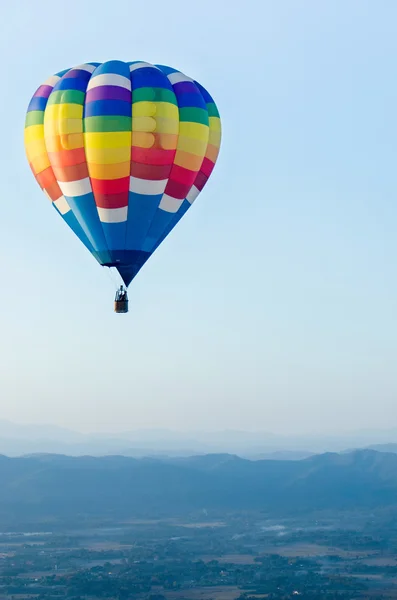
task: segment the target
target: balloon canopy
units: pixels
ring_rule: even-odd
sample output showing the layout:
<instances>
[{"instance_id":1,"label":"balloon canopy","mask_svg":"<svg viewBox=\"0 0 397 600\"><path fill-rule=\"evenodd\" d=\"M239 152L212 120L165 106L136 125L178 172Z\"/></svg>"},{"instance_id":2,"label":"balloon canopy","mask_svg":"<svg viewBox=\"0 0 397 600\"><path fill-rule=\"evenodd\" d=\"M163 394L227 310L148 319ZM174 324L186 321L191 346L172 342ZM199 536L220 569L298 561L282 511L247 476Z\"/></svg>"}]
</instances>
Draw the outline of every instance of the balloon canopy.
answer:
<instances>
[{"instance_id":1,"label":"balloon canopy","mask_svg":"<svg viewBox=\"0 0 397 600\"><path fill-rule=\"evenodd\" d=\"M123 62L115 60L103 63L87 63L54 75L38 88L28 107L25 129L25 147L30 166L37 181L60 215L102 266L116 267L127 287L145 263L190 207L207 182L218 156L221 138L221 125L218 111L212 97L199 83L170 67L142 62Z\"/></svg>"}]
</instances>

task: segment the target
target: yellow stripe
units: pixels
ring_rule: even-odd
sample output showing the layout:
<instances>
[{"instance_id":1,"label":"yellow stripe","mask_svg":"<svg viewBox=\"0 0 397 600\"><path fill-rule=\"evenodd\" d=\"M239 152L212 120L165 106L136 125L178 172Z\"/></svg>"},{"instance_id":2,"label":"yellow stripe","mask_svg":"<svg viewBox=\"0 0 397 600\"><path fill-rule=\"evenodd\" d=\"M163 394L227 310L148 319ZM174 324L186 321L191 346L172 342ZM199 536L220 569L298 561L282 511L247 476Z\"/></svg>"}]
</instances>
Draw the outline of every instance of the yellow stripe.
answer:
<instances>
[{"instance_id":1,"label":"yellow stripe","mask_svg":"<svg viewBox=\"0 0 397 600\"><path fill-rule=\"evenodd\" d=\"M195 155L204 157L206 152L207 142L183 136L179 136L178 143L178 149Z\"/></svg>"},{"instance_id":2,"label":"yellow stripe","mask_svg":"<svg viewBox=\"0 0 397 600\"><path fill-rule=\"evenodd\" d=\"M180 125L178 120L165 118L156 117L155 122L156 120L156 126L155 131L158 133L174 134L178 134Z\"/></svg>"},{"instance_id":3,"label":"yellow stripe","mask_svg":"<svg viewBox=\"0 0 397 600\"><path fill-rule=\"evenodd\" d=\"M26 128L25 127L24 134L24 138L25 144L29 143L29 142L38 140L44 138L44 126L45 125L42 124L38 125L33 125Z\"/></svg>"},{"instance_id":4,"label":"yellow stripe","mask_svg":"<svg viewBox=\"0 0 397 600\"><path fill-rule=\"evenodd\" d=\"M219 117L209 117L209 125L211 130L216 131L221 131L221 122Z\"/></svg>"},{"instance_id":5,"label":"yellow stripe","mask_svg":"<svg viewBox=\"0 0 397 600\"><path fill-rule=\"evenodd\" d=\"M84 141L83 132L78 134L60 135L60 139L62 147L66 150L70 150L84 147Z\"/></svg>"},{"instance_id":6,"label":"yellow stripe","mask_svg":"<svg viewBox=\"0 0 397 600\"><path fill-rule=\"evenodd\" d=\"M25 148L29 161L31 161L38 156L39 156L46 153L46 147L43 139L39 140L36 140L31 142L27 144L25 144Z\"/></svg>"},{"instance_id":7,"label":"yellow stripe","mask_svg":"<svg viewBox=\"0 0 397 600\"><path fill-rule=\"evenodd\" d=\"M55 152L59 152L62 148L60 137L61 136L58 136L49 135L45 137L45 142L46 148L49 153Z\"/></svg>"},{"instance_id":8,"label":"yellow stripe","mask_svg":"<svg viewBox=\"0 0 397 600\"><path fill-rule=\"evenodd\" d=\"M86 148L118 148L122 147L127 146L131 143L131 132L88 132L84 134Z\"/></svg>"},{"instance_id":9,"label":"yellow stripe","mask_svg":"<svg viewBox=\"0 0 397 600\"><path fill-rule=\"evenodd\" d=\"M125 162L130 161L131 155L131 138L128 146L120 148L86 148L86 159L88 163L92 164L103 165L107 165L121 163Z\"/></svg>"},{"instance_id":10,"label":"yellow stripe","mask_svg":"<svg viewBox=\"0 0 397 600\"><path fill-rule=\"evenodd\" d=\"M83 119L60 119L58 125L59 123L59 133L62 135L68 134L83 133Z\"/></svg>"},{"instance_id":11,"label":"yellow stripe","mask_svg":"<svg viewBox=\"0 0 397 600\"><path fill-rule=\"evenodd\" d=\"M61 150L70 150L84 147L84 141L83 134L72 134L63 136L55 135L46 135L45 142L46 148L48 152L57 152Z\"/></svg>"},{"instance_id":12,"label":"yellow stripe","mask_svg":"<svg viewBox=\"0 0 397 600\"><path fill-rule=\"evenodd\" d=\"M221 139L221 133L217 131L214 131L210 130L208 143L217 147L221 146L220 145Z\"/></svg>"},{"instance_id":13,"label":"yellow stripe","mask_svg":"<svg viewBox=\"0 0 397 600\"><path fill-rule=\"evenodd\" d=\"M180 122L180 135L207 142L209 135L209 127L203 124L196 123L190 122Z\"/></svg>"},{"instance_id":14,"label":"yellow stripe","mask_svg":"<svg viewBox=\"0 0 397 600\"><path fill-rule=\"evenodd\" d=\"M132 104L132 117L151 116L155 116L157 117L174 119L179 121L179 112L178 107L173 104L165 102L153 102L143 101Z\"/></svg>"},{"instance_id":15,"label":"yellow stripe","mask_svg":"<svg viewBox=\"0 0 397 600\"><path fill-rule=\"evenodd\" d=\"M44 115L44 120L57 120L61 118L64 119L70 118L71 119L82 119L83 115L83 106L79 104L69 103L63 104L57 104L47 105Z\"/></svg>"},{"instance_id":16,"label":"yellow stripe","mask_svg":"<svg viewBox=\"0 0 397 600\"><path fill-rule=\"evenodd\" d=\"M132 130L135 132L151 132L173 134L178 134L179 130L179 121L174 119L165 118L159 117L141 116L139 117L133 117L132 122Z\"/></svg>"},{"instance_id":17,"label":"yellow stripe","mask_svg":"<svg viewBox=\"0 0 397 600\"><path fill-rule=\"evenodd\" d=\"M30 161L34 172L36 175L40 173L50 166L50 163L49 158L47 153L41 155Z\"/></svg>"},{"instance_id":18,"label":"yellow stripe","mask_svg":"<svg viewBox=\"0 0 397 600\"><path fill-rule=\"evenodd\" d=\"M97 179L109 180L122 178L123 177L128 177L130 174L130 160L127 162L115 164L111 164L101 165L92 163L88 164L88 169L90 177Z\"/></svg>"},{"instance_id":19,"label":"yellow stripe","mask_svg":"<svg viewBox=\"0 0 397 600\"><path fill-rule=\"evenodd\" d=\"M132 131L143 132L154 132L156 128L156 120L152 117L144 116L139 117L132 117Z\"/></svg>"},{"instance_id":20,"label":"yellow stripe","mask_svg":"<svg viewBox=\"0 0 397 600\"><path fill-rule=\"evenodd\" d=\"M156 103L147 101L143 101L132 104L132 117L153 117L156 113Z\"/></svg>"},{"instance_id":21,"label":"yellow stripe","mask_svg":"<svg viewBox=\"0 0 397 600\"><path fill-rule=\"evenodd\" d=\"M175 150L177 147L178 139L178 135L174 134L170 134L162 133L161 134L144 132L132 132L132 146L137 147L146 148L150 148L154 145L157 139L158 148L159 147L166 150Z\"/></svg>"}]
</instances>

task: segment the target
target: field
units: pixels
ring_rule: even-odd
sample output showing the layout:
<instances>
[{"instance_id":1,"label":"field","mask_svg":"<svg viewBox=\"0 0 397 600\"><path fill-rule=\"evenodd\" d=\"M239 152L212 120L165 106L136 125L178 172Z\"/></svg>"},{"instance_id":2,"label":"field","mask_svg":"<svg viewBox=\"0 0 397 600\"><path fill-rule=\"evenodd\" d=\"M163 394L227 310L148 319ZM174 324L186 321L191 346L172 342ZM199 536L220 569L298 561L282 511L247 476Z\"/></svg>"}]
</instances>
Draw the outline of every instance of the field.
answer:
<instances>
[{"instance_id":1,"label":"field","mask_svg":"<svg viewBox=\"0 0 397 600\"><path fill-rule=\"evenodd\" d=\"M365 514L360 518L355 514L354 523L345 515L324 518L286 519L276 522L259 513L247 514L211 515L204 521L192 514L190 519L139 519L118 523L90 524L85 528L72 526L49 531L0 534L0 600L24 599L55 600L93 600L101 597L110 600L227 600L263 598L283 600L301 595L312 600L322 599L355 600L397 598L397 531L388 522L374 529L372 520L369 525Z\"/></svg>"}]
</instances>

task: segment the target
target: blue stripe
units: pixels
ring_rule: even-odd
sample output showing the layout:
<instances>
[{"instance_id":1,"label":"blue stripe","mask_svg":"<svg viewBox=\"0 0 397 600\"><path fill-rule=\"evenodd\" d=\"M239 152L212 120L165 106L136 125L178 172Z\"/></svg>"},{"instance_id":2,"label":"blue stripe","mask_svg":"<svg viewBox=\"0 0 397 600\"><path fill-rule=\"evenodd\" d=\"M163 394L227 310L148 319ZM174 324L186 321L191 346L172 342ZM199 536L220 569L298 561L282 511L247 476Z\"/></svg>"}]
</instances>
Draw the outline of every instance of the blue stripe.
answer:
<instances>
[{"instance_id":1,"label":"blue stripe","mask_svg":"<svg viewBox=\"0 0 397 600\"><path fill-rule=\"evenodd\" d=\"M131 72L131 78L133 89L144 87L158 87L167 89L172 90L172 87L167 77L162 72L157 69L153 67L145 67Z\"/></svg>"},{"instance_id":2,"label":"blue stripe","mask_svg":"<svg viewBox=\"0 0 397 600\"><path fill-rule=\"evenodd\" d=\"M130 73L128 64L122 61L115 60L111 60L103 63L98 66L92 75L94 77L99 75L112 73L113 74L121 75L125 77L129 78Z\"/></svg>"},{"instance_id":3,"label":"blue stripe","mask_svg":"<svg viewBox=\"0 0 397 600\"><path fill-rule=\"evenodd\" d=\"M107 244L111 258L111 262L115 262L118 258L120 261L120 251L124 252L125 248L125 244L126 232L127 221L120 223L101 223L103 231Z\"/></svg>"},{"instance_id":4,"label":"blue stripe","mask_svg":"<svg viewBox=\"0 0 397 600\"><path fill-rule=\"evenodd\" d=\"M193 93L186 93L178 94L176 89L175 91L179 108L188 107L197 107L202 109L207 110L207 107L201 94Z\"/></svg>"},{"instance_id":5,"label":"blue stripe","mask_svg":"<svg viewBox=\"0 0 397 600\"><path fill-rule=\"evenodd\" d=\"M32 111L44 111L46 107L48 100L49 99L44 97L38 96L34 96L31 100L28 107L27 112Z\"/></svg>"},{"instance_id":6,"label":"blue stripe","mask_svg":"<svg viewBox=\"0 0 397 600\"><path fill-rule=\"evenodd\" d=\"M129 192L129 205L127 226L126 249L131 250L142 250L146 236L157 210L163 194L157 195L143 195Z\"/></svg>"},{"instance_id":7,"label":"blue stripe","mask_svg":"<svg viewBox=\"0 0 397 600\"><path fill-rule=\"evenodd\" d=\"M87 79L82 77L67 77L69 78L64 78L59 81L54 87L53 91L64 90L76 90L86 92L87 86L89 80L89 76ZM88 76L90 74L86 72Z\"/></svg>"},{"instance_id":8,"label":"blue stripe","mask_svg":"<svg viewBox=\"0 0 397 600\"><path fill-rule=\"evenodd\" d=\"M149 230L145 239L142 249L147 252L152 252L152 251L161 237L163 233L170 224L175 216L175 213L171 213L163 210L159 208L156 213L152 222Z\"/></svg>"},{"instance_id":9,"label":"blue stripe","mask_svg":"<svg viewBox=\"0 0 397 600\"><path fill-rule=\"evenodd\" d=\"M93 193L90 193L85 195L77 197L66 197L68 203L73 212L74 215L87 237L92 246L94 251L99 252L105 252L108 248L98 213Z\"/></svg>"},{"instance_id":10,"label":"blue stripe","mask_svg":"<svg viewBox=\"0 0 397 600\"><path fill-rule=\"evenodd\" d=\"M186 213L191 206L191 204L185 199L182 204L177 213L174 214L172 220L168 224L162 234L158 239L155 245L151 250L153 253L163 241Z\"/></svg>"},{"instance_id":11,"label":"blue stripe","mask_svg":"<svg viewBox=\"0 0 397 600\"><path fill-rule=\"evenodd\" d=\"M164 74L168 76L169 75L173 73L178 72L176 69L163 65L156 64L155 66L159 68Z\"/></svg>"},{"instance_id":12,"label":"blue stripe","mask_svg":"<svg viewBox=\"0 0 397 600\"><path fill-rule=\"evenodd\" d=\"M105 100L99 100L88 102L84 105L84 117L89 117L109 115L118 116L124 116L131 117L132 113L132 106L130 102L125 102L121 100L114 100L109 99Z\"/></svg>"},{"instance_id":13,"label":"blue stripe","mask_svg":"<svg viewBox=\"0 0 397 600\"><path fill-rule=\"evenodd\" d=\"M196 81L194 82L200 91L206 103L215 103L213 99L206 89L200 84Z\"/></svg>"},{"instance_id":14,"label":"blue stripe","mask_svg":"<svg viewBox=\"0 0 397 600\"><path fill-rule=\"evenodd\" d=\"M94 253L94 249L78 222L75 216L71 210L66 213L62 215L53 202L54 208L72 230L79 239L89 251L90 253Z\"/></svg>"}]
</instances>

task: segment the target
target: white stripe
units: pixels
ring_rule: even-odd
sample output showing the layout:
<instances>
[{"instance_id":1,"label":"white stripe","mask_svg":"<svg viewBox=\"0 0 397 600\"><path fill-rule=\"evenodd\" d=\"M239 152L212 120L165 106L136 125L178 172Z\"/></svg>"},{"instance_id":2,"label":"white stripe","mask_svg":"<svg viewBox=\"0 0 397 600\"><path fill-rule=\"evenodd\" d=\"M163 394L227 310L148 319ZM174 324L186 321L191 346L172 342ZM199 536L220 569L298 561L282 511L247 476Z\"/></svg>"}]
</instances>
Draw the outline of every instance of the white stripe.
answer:
<instances>
[{"instance_id":1,"label":"white stripe","mask_svg":"<svg viewBox=\"0 0 397 600\"><path fill-rule=\"evenodd\" d=\"M81 70L86 71L90 73L93 73L96 69L97 67L93 65L89 64L83 64L73 68L73 70Z\"/></svg>"},{"instance_id":2,"label":"white stripe","mask_svg":"<svg viewBox=\"0 0 397 600\"><path fill-rule=\"evenodd\" d=\"M150 67L155 69L160 70L159 68L149 63L145 62L140 62L130 65L130 72L132 72L138 69Z\"/></svg>"},{"instance_id":3,"label":"white stripe","mask_svg":"<svg viewBox=\"0 0 397 600\"><path fill-rule=\"evenodd\" d=\"M192 187L189 191L186 197L186 200L191 204L192 204L200 193L200 191L197 187L193 186Z\"/></svg>"},{"instance_id":4,"label":"white stripe","mask_svg":"<svg viewBox=\"0 0 397 600\"><path fill-rule=\"evenodd\" d=\"M58 210L63 215L70 211L70 207L65 197L61 195L61 197L54 201L53 203Z\"/></svg>"},{"instance_id":5,"label":"white stripe","mask_svg":"<svg viewBox=\"0 0 397 600\"><path fill-rule=\"evenodd\" d=\"M91 184L90 181L90 177L71 182L58 182L60 188L63 194L67 197L76 197L84 195L92 192Z\"/></svg>"},{"instance_id":6,"label":"white stripe","mask_svg":"<svg viewBox=\"0 0 397 600\"><path fill-rule=\"evenodd\" d=\"M108 223L116 223L125 222L127 219L128 210L128 206L124 207L111 209L101 208L97 208L99 216L101 222Z\"/></svg>"},{"instance_id":7,"label":"white stripe","mask_svg":"<svg viewBox=\"0 0 397 600\"><path fill-rule=\"evenodd\" d=\"M168 78L172 85L173 84L184 82L193 82L193 80L182 73L178 72L175 72L170 74L169 73Z\"/></svg>"},{"instance_id":8,"label":"white stripe","mask_svg":"<svg viewBox=\"0 0 397 600\"><path fill-rule=\"evenodd\" d=\"M110 73L106 73L91 77L86 90L94 89L93 88L106 85L118 86L127 89L131 91L131 83L130 79L118 74Z\"/></svg>"},{"instance_id":9,"label":"white stripe","mask_svg":"<svg viewBox=\"0 0 397 600\"><path fill-rule=\"evenodd\" d=\"M179 209L183 202L183 199L177 199L170 196L166 194L164 194L162 198L160 203L159 208L167 212L172 213L176 213Z\"/></svg>"},{"instance_id":10,"label":"white stripe","mask_svg":"<svg viewBox=\"0 0 397 600\"><path fill-rule=\"evenodd\" d=\"M47 79L43 85L46 85L54 87L59 80L60 80L60 77L56 75L53 75Z\"/></svg>"},{"instance_id":11,"label":"white stripe","mask_svg":"<svg viewBox=\"0 0 397 600\"><path fill-rule=\"evenodd\" d=\"M162 180L146 180L133 177L130 177L130 191L138 194L149 195L156 195L163 194L168 181L168 179Z\"/></svg>"}]
</instances>

